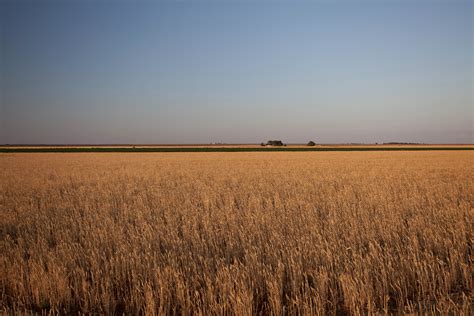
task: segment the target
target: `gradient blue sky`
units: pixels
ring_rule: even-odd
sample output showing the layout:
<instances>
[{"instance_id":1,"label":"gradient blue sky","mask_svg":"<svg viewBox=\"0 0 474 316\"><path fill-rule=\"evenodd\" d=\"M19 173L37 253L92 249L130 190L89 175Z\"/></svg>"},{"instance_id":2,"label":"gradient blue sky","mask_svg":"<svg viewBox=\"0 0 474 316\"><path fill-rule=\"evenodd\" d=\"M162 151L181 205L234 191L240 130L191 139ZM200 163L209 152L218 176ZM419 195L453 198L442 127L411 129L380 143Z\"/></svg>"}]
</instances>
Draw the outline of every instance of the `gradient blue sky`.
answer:
<instances>
[{"instance_id":1,"label":"gradient blue sky","mask_svg":"<svg viewBox=\"0 0 474 316\"><path fill-rule=\"evenodd\" d=\"M207 143L211 142L252 143L281 138L285 142L306 142L311 139L323 143L396 141L436 143L473 143L473 1L372 1L256 2L201 2L86 1L0 1L0 143Z\"/></svg>"}]
</instances>

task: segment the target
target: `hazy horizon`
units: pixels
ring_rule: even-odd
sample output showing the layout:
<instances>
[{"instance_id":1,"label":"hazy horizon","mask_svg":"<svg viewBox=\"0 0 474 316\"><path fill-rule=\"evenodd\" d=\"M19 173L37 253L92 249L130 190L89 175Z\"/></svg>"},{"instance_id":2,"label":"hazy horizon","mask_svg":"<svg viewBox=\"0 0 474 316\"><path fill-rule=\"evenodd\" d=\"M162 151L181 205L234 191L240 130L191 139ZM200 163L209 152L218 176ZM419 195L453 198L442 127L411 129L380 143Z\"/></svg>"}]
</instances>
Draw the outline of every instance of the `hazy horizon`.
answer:
<instances>
[{"instance_id":1,"label":"hazy horizon","mask_svg":"<svg viewBox=\"0 0 474 316\"><path fill-rule=\"evenodd\" d=\"M398 1L241 2L222 2L32 1L0 1L0 144L153 144L258 143L272 139L280 139L287 143L304 143L311 140L321 143L367 143L402 142L425 143L473 143L473 1Z\"/></svg>"}]
</instances>

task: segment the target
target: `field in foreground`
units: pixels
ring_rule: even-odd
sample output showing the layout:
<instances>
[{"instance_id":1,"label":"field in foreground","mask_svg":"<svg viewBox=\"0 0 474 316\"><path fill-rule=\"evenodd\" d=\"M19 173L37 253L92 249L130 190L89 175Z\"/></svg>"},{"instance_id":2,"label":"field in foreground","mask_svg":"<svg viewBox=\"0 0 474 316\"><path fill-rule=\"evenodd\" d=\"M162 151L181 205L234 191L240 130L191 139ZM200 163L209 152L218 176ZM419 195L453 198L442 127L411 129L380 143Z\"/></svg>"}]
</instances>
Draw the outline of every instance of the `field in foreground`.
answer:
<instances>
[{"instance_id":1,"label":"field in foreground","mask_svg":"<svg viewBox=\"0 0 474 316\"><path fill-rule=\"evenodd\" d=\"M474 190L472 182L474 153L467 151L420 152L337 152L215 153L136 153L0 154L0 304L4 311L39 311L116 313L177 314L352 314L378 312L431 312L466 314L473 312L473 264Z\"/></svg>"}]
</instances>

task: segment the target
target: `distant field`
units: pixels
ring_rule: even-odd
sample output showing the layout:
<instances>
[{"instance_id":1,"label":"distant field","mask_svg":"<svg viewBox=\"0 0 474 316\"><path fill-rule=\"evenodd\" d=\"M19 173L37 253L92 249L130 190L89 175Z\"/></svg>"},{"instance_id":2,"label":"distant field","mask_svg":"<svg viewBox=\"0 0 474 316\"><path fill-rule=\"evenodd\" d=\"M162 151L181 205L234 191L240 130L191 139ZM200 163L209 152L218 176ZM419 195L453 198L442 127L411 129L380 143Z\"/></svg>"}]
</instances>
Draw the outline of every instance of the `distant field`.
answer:
<instances>
[{"instance_id":1,"label":"distant field","mask_svg":"<svg viewBox=\"0 0 474 316\"><path fill-rule=\"evenodd\" d=\"M474 145L457 144L453 145L433 144L435 145L407 145L403 144L371 145L324 145L310 146L302 145L272 146L264 146L252 144L239 144L237 145L106 145L94 146L90 145L62 146L0 146L0 153L11 153L15 152L20 153L35 152L39 153L56 152L149 152L237 152L294 151L392 151L423 150L474 150Z\"/></svg>"},{"instance_id":2,"label":"distant field","mask_svg":"<svg viewBox=\"0 0 474 316\"><path fill-rule=\"evenodd\" d=\"M472 180L474 152L468 151L320 152L163 153L95 154L72 153L0 154L0 306L5 313L36 312L122 314L306 314L427 313L468 315L473 313L474 189Z\"/></svg>"}]
</instances>

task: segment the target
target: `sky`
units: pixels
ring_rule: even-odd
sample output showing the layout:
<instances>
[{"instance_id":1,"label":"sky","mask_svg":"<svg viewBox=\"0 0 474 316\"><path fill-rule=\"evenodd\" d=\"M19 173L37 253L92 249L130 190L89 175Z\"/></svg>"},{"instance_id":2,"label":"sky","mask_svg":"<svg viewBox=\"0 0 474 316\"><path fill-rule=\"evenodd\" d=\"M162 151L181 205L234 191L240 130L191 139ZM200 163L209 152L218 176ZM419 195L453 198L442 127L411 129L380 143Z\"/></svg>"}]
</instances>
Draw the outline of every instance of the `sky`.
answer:
<instances>
[{"instance_id":1,"label":"sky","mask_svg":"<svg viewBox=\"0 0 474 316\"><path fill-rule=\"evenodd\" d=\"M20 1L0 0L0 144L121 144L256 143L278 138L287 143L369 143L382 142L473 143L473 1L443 0L398 0L245 1Z\"/></svg>"}]
</instances>

